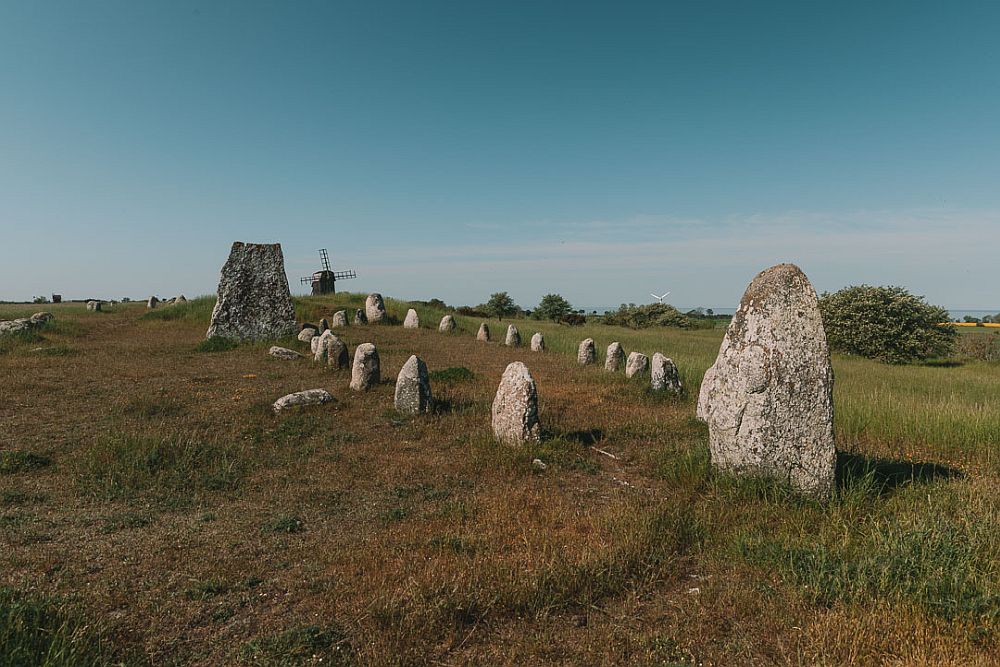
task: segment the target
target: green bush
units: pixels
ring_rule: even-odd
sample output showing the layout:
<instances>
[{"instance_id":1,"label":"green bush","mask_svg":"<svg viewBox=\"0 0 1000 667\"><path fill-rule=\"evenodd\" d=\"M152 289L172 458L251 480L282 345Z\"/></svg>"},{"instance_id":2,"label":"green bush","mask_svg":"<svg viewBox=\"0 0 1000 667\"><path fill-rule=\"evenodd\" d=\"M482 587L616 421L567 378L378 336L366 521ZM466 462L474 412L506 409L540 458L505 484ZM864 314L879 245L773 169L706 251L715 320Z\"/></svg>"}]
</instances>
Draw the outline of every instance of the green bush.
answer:
<instances>
[{"instance_id":1,"label":"green bush","mask_svg":"<svg viewBox=\"0 0 1000 667\"><path fill-rule=\"evenodd\" d=\"M546 294L542 298L539 304L532 313L533 319L558 321L565 316L571 313L573 309L570 303L559 294Z\"/></svg>"},{"instance_id":2,"label":"green bush","mask_svg":"<svg viewBox=\"0 0 1000 667\"><path fill-rule=\"evenodd\" d=\"M622 326L635 329L639 329L660 326L669 326L683 328L688 328L692 325L689 318L670 305L657 303L638 306L634 304L622 304L617 311L605 315L604 320L605 324Z\"/></svg>"},{"instance_id":3,"label":"green bush","mask_svg":"<svg viewBox=\"0 0 1000 667\"><path fill-rule=\"evenodd\" d=\"M956 333L952 327L940 325L950 320L946 309L928 304L923 298L911 294L902 287L861 285L847 287L833 294L824 293L820 299L819 304L831 350L878 360L894 365L950 355L953 351Z\"/></svg>"}]
</instances>

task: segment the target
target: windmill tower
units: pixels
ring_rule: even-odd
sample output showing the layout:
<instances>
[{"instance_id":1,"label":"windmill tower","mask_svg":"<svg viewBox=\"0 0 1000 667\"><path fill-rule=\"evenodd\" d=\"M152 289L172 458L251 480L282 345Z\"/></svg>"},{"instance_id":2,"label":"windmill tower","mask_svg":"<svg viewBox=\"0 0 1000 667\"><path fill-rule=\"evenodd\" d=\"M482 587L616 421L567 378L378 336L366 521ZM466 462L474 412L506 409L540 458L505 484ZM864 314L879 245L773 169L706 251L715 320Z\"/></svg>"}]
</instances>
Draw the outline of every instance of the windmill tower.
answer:
<instances>
[{"instance_id":1,"label":"windmill tower","mask_svg":"<svg viewBox=\"0 0 1000 667\"><path fill-rule=\"evenodd\" d=\"M310 277L304 277L300 279L301 284L310 284L312 296L335 293L335 284L337 280L353 279L357 277L354 270L334 271L331 268L327 251L325 248L318 251L320 255L322 268L320 271L314 272Z\"/></svg>"}]
</instances>

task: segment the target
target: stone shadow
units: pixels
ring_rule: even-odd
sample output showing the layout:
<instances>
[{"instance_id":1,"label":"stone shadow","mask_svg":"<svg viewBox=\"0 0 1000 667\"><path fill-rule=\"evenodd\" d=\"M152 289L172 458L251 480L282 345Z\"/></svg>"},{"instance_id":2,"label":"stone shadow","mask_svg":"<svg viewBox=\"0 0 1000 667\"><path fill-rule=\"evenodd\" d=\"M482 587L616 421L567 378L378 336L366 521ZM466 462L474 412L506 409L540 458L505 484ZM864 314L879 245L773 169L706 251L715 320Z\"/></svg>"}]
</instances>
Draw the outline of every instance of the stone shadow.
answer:
<instances>
[{"instance_id":1,"label":"stone shadow","mask_svg":"<svg viewBox=\"0 0 1000 667\"><path fill-rule=\"evenodd\" d=\"M837 486L842 489L856 484L870 477L879 495L887 495L902 485L930 483L940 479L962 478L963 474L957 469L933 463L918 463L877 458L852 453L838 452L836 468Z\"/></svg>"}]
</instances>

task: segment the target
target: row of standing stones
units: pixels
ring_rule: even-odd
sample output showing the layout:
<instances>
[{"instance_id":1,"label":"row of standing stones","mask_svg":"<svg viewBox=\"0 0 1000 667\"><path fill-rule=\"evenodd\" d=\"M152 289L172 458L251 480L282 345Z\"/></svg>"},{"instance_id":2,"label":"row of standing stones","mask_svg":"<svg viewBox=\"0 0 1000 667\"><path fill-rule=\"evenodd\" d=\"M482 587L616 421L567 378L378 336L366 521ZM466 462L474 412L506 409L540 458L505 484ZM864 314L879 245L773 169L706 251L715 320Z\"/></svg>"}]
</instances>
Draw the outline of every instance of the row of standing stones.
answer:
<instances>
[{"instance_id":1,"label":"row of standing stones","mask_svg":"<svg viewBox=\"0 0 1000 667\"><path fill-rule=\"evenodd\" d=\"M763 271L751 281L729 326L715 362L705 375L698 398L697 417L708 425L711 458L714 468L730 473L769 477L789 484L796 490L821 499L829 498L834 491L836 454L833 430L833 371L815 290L799 268L791 264L779 264ZM264 338L294 334L298 328L288 286L280 245L234 243L223 269L208 335L235 338ZM499 441L514 444L540 438L535 384L525 364L516 361L505 369L493 406L493 431ZM652 383L679 390L674 363L662 355L654 354L651 366ZM355 315L356 324L377 323L387 319L381 296L373 293ZM367 342L356 350L354 366L362 376L378 365L375 346ZM427 367L415 356L406 365L417 379L405 386L426 392L424 405L430 405L430 386L420 379ZM651 362L645 355L633 352L625 361L626 375L645 373ZM346 345L342 354L332 332L324 345L326 363L346 363ZM592 341L583 341L578 355L590 364L596 360ZM619 369L624 351L612 345L605 361ZM504 341L509 346L520 346L520 332L511 324ZM346 325L346 312L336 313L327 328ZM544 350L544 337L536 333L531 340L531 350ZM411 312L403 326L420 326L415 310ZM484 322L476 337L489 341L489 330ZM454 329L454 319L444 318L440 330ZM352 387L365 382L352 376Z\"/></svg>"}]
</instances>

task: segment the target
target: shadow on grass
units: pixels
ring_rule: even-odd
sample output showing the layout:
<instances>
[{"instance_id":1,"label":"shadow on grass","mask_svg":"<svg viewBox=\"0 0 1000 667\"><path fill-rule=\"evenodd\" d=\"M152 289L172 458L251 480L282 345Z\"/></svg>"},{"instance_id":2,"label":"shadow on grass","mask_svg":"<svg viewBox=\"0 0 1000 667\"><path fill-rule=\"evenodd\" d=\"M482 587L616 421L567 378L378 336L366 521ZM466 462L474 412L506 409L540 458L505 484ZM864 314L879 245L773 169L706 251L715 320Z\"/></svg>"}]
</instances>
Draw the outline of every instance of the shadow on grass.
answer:
<instances>
[{"instance_id":1,"label":"shadow on grass","mask_svg":"<svg viewBox=\"0 0 1000 667\"><path fill-rule=\"evenodd\" d=\"M860 484L871 484L879 495L889 494L897 488L912 483L929 483L939 479L959 478L963 476L959 470L934 463L917 463L867 457L863 455L839 452L837 456L837 467L836 471L838 487L844 489Z\"/></svg>"},{"instance_id":2,"label":"shadow on grass","mask_svg":"<svg viewBox=\"0 0 1000 667\"><path fill-rule=\"evenodd\" d=\"M585 430L569 432L560 435L567 440L577 442L586 447L593 446L600 442L604 439L605 435L604 431L600 429Z\"/></svg>"}]
</instances>

